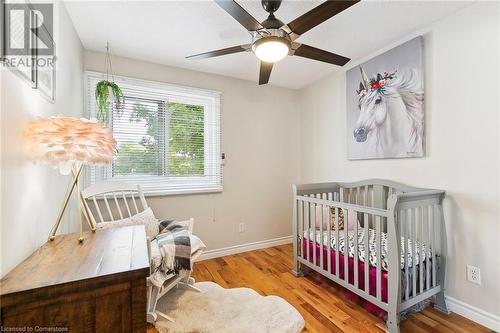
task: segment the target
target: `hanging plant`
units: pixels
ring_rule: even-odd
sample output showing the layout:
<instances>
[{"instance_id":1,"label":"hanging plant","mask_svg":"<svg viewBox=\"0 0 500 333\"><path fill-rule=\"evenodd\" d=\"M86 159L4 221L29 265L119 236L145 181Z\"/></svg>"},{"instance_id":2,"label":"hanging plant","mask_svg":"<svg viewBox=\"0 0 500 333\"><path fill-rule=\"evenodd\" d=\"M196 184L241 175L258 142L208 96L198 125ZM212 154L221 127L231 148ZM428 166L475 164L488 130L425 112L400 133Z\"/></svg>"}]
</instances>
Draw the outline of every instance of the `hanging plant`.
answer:
<instances>
[{"instance_id":1,"label":"hanging plant","mask_svg":"<svg viewBox=\"0 0 500 333\"><path fill-rule=\"evenodd\" d=\"M119 86L114 81L114 77L112 69L109 48L109 43L107 43L106 50L105 67L106 75L106 79L97 83L96 87L95 96L98 108L97 119L103 123L107 123L110 117L109 112L114 108L119 115L123 111L124 105L124 98L123 93Z\"/></svg>"},{"instance_id":2,"label":"hanging plant","mask_svg":"<svg viewBox=\"0 0 500 333\"><path fill-rule=\"evenodd\" d=\"M121 90L117 84L106 80L101 80L103 81L98 82L96 88L95 95L98 108L97 118L104 123L107 123L109 119L109 114L110 106L112 102L115 104L115 109L120 113L123 109L123 94Z\"/></svg>"}]
</instances>

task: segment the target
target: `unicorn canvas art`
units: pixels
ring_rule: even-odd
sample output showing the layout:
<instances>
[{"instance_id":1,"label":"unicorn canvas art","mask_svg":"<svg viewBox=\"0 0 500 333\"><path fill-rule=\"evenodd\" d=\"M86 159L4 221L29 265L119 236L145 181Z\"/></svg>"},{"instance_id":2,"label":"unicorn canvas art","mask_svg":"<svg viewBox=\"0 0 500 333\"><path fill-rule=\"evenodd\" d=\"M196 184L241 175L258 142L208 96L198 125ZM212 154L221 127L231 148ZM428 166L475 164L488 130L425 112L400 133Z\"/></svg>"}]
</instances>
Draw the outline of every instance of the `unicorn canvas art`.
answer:
<instances>
[{"instance_id":1,"label":"unicorn canvas art","mask_svg":"<svg viewBox=\"0 0 500 333\"><path fill-rule=\"evenodd\" d=\"M424 132L424 86L423 63L423 37L417 37L366 62L349 70L347 76L347 150L349 159L403 158L424 156L423 140Z\"/></svg>"}]
</instances>

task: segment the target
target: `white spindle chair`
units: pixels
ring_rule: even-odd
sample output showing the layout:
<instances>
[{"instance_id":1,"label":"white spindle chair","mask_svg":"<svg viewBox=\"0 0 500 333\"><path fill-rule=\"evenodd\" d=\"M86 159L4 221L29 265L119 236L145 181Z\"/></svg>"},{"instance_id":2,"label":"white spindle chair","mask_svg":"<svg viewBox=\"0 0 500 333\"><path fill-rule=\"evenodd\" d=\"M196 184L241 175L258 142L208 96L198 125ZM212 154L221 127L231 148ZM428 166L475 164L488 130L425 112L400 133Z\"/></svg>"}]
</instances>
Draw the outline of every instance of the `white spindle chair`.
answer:
<instances>
[{"instance_id":1,"label":"white spindle chair","mask_svg":"<svg viewBox=\"0 0 500 333\"><path fill-rule=\"evenodd\" d=\"M82 195L85 203L85 208L94 226L100 223L125 219L142 212L149 207L140 186L114 181L106 181L94 184L82 191ZM172 318L156 309L157 301L171 289L176 286L199 292L199 290L194 285L194 279L190 276L190 272L183 272L179 274L170 273L162 287L158 288L153 285L148 277L147 282L147 319L149 323L154 323L159 315L170 321L174 321ZM199 250L192 254L191 261L195 262L201 254L203 250ZM189 232L192 233L194 224L194 219L190 218ZM151 261L151 241L153 240L148 239L148 253Z\"/></svg>"}]
</instances>

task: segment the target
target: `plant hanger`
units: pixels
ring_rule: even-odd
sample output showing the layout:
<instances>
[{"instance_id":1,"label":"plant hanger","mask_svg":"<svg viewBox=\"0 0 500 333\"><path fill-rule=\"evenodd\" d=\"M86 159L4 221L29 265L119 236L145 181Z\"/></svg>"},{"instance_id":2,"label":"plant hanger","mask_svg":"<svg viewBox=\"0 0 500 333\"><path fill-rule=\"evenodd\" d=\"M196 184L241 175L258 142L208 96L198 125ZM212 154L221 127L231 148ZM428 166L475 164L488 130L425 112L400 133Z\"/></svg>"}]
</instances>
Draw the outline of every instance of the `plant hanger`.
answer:
<instances>
[{"instance_id":1,"label":"plant hanger","mask_svg":"<svg viewBox=\"0 0 500 333\"><path fill-rule=\"evenodd\" d=\"M114 103L114 108L120 115L124 108L124 100L123 93L119 86L114 81L114 77L111 60L109 49L109 40L106 45L106 53L104 66L105 70L105 79L97 83L96 88L95 95L98 108L97 117L102 123L107 123L109 119L110 107L112 107L112 103Z\"/></svg>"},{"instance_id":2,"label":"plant hanger","mask_svg":"<svg viewBox=\"0 0 500 333\"><path fill-rule=\"evenodd\" d=\"M109 41L107 41L106 46L106 51L105 62L104 66L106 75L106 81L110 82L114 82L114 77L111 60L109 50ZM110 77L111 74L111 80L109 79Z\"/></svg>"}]
</instances>

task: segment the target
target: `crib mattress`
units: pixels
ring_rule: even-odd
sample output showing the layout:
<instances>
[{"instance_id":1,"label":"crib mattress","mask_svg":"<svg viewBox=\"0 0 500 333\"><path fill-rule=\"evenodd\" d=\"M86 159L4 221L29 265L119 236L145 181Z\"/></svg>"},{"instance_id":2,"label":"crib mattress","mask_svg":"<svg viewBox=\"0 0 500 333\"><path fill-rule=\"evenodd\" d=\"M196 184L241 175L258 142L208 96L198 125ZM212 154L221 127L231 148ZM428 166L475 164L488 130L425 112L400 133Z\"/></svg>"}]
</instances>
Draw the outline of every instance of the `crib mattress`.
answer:
<instances>
[{"instance_id":1,"label":"crib mattress","mask_svg":"<svg viewBox=\"0 0 500 333\"><path fill-rule=\"evenodd\" d=\"M376 229L369 229L368 241L369 247L369 265L376 268L378 260L376 250L377 244ZM387 233L381 231L381 268L386 271L388 270L388 252ZM361 262L365 262L366 258L365 247L365 228L358 228L358 258ZM430 250L427 250L424 242L420 243L416 242L415 260L417 266L420 261L420 257L422 254L422 261L425 261L427 256L431 257ZM354 230L349 230L348 235L348 256L354 259L355 251L355 245ZM408 267L412 267L413 263L413 255L414 247L411 240L408 239L406 254L406 258ZM310 240L316 238L316 241L319 245L321 238L321 232L318 230L311 229L308 236L304 230L304 238ZM339 233L339 254L345 254L345 236L342 229ZM336 244L335 231L332 230L330 246L332 250L336 251ZM401 251L401 269L405 268L405 251ZM323 244L328 244L328 232L323 230ZM405 249L405 238L401 236L401 249Z\"/></svg>"}]
</instances>

